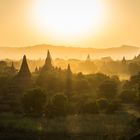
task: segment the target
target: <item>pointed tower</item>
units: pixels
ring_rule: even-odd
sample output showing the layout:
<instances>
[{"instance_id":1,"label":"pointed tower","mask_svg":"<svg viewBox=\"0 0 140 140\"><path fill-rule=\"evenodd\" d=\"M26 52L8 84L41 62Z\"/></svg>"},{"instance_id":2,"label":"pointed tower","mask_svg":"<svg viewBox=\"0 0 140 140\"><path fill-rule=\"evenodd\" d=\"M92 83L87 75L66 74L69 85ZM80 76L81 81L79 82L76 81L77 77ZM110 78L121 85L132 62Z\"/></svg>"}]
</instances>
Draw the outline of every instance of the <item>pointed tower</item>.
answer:
<instances>
[{"instance_id":1,"label":"pointed tower","mask_svg":"<svg viewBox=\"0 0 140 140\"><path fill-rule=\"evenodd\" d=\"M125 57L123 57L122 62L122 64L126 64L126 60Z\"/></svg>"},{"instance_id":2,"label":"pointed tower","mask_svg":"<svg viewBox=\"0 0 140 140\"><path fill-rule=\"evenodd\" d=\"M71 73L71 68L69 63L67 69L67 74L70 75L71 75L72 71Z\"/></svg>"},{"instance_id":3,"label":"pointed tower","mask_svg":"<svg viewBox=\"0 0 140 140\"><path fill-rule=\"evenodd\" d=\"M31 75L27 62L25 54L23 57L22 63L20 69L18 73L18 77L21 77L28 78L26 77L30 78L31 76Z\"/></svg>"},{"instance_id":4,"label":"pointed tower","mask_svg":"<svg viewBox=\"0 0 140 140\"><path fill-rule=\"evenodd\" d=\"M19 72L17 74L14 78L11 86L13 93L22 93L20 94L24 93L25 90L27 90L32 87L33 82L32 79L31 73L28 66L26 58L26 57L24 54L21 66Z\"/></svg>"},{"instance_id":5,"label":"pointed tower","mask_svg":"<svg viewBox=\"0 0 140 140\"><path fill-rule=\"evenodd\" d=\"M86 59L86 61L91 61L91 60L89 53Z\"/></svg>"},{"instance_id":6,"label":"pointed tower","mask_svg":"<svg viewBox=\"0 0 140 140\"><path fill-rule=\"evenodd\" d=\"M16 67L15 69L14 64L12 60L11 68L10 68L12 73L14 73L12 74L16 73Z\"/></svg>"},{"instance_id":7,"label":"pointed tower","mask_svg":"<svg viewBox=\"0 0 140 140\"><path fill-rule=\"evenodd\" d=\"M66 75L66 94L68 98L70 98L72 90L72 72L70 66L70 65L69 63L67 68Z\"/></svg>"},{"instance_id":8,"label":"pointed tower","mask_svg":"<svg viewBox=\"0 0 140 140\"><path fill-rule=\"evenodd\" d=\"M46 58L44 66L42 68L42 72L51 71L53 69L51 56L49 50L48 50L47 54L47 58Z\"/></svg>"},{"instance_id":9,"label":"pointed tower","mask_svg":"<svg viewBox=\"0 0 140 140\"><path fill-rule=\"evenodd\" d=\"M12 106L12 109L14 109L14 111L21 111L21 99L25 91L30 90L28 89L32 88L33 83L30 71L27 63L26 57L24 54L21 66L19 72L15 75L11 81L9 88L9 93L11 94L7 96L10 98L11 98L9 102L11 102ZM14 67L13 63L12 66L13 67Z\"/></svg>"},{"instance_id":10,"label":"pointed tower","mask_svg":"<svg viewBox=\"0 0 140 140\"><path fill-rule=\"evenodd\" d=\"M51 60L52 62L50 52L48 49L47 56L47 57L45 61L45 64L49 66L52 66L52 64Z\"/></svg>"}]
</instances>

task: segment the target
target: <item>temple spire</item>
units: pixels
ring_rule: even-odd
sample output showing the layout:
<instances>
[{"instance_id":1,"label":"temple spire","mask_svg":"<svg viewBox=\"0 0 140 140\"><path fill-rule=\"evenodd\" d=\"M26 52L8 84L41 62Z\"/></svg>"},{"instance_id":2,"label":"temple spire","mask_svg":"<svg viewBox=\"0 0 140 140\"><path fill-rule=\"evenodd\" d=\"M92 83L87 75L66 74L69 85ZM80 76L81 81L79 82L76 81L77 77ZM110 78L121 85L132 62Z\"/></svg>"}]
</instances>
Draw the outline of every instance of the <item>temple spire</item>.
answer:
<instances>
[{"instance_id":1,"label":"temple spire","mask_svg":"<svg viewBox=\"0 0 140 140\"><path fill-rule=\"evenodd\" d=\"M44 72L50 70L52 70L53 66L52 65L52 61L49 49L47 53L47 58L46 58L44 66L42 68L43 73Z\"/></svg>"},{"instance_id":2,"label":"temple spire","mask_svg":"<svg viewBox=\"0 0 140 140\"><path fill-rule=\"evenodd\" d=\"M14 64L12 60L11 68L14 68Z\"/></svg>"},{"instance_id":3,"label":"temple spire","mask_svg":"<svg viewBox=\"0 0 140 140\"><path fill-rule=\"evenodd\" d=\"M69 65L68 63L67 72L70 72L71 73L70 63Z\"/></svg>"},{"instance_id":4,"label":"temple spire","mask_svg":"<svg viewBox=\"0 0 140 140\"><path fill-rule=\"evenodd\" d=\"M11 72L15 73L16 71L16 67L15 69L14 64L12 60L11 68Z\"/></svg>"},{"instance_id":5,"label":"temple spire","mask_svg":"<svg viewBox=\"0 0 140 140\"><path fill-rule=\"evenodd\" d=\"M31 75L27 62L26 56L24 54L21 66L19 71L18 76L26 77L30 77Z\"/></svg>"},{"instance_id":6,"label":"temple spire","mask_svg":"<svg viewBox=\"0 0 140 140\"><path fill-rule=\"evenodd\" d=\"M47 64L51 65L51 60L52 62L50 52L48 49L47 56L47 57L45 61L45 64Z\"/></svg>"},{"instance_id":7,"label":"temple spire","mask_svg":"<svg viewBox=\"0 0 140 140\"><path fill-rule=\"evenodd\" d=\"M72 97L71 96L72 86L72 72L70 66L70 65L69 63L67 68L66 75L66 92L65 92L68 98Z\"/></svg>"},{"instance_id":8,"label":"temple spire","mask_svg":"<svg viewBox=\"0 0 140 140\"><path fill-rule=\"evenodd\" d=\"M126 64L126 60L124 56L123 55L122 63L125 64Z\"/></svg>"},{"instance_id":9,"label":"temple spire","mask_svg":"<svg viewBox=\"0 0 140 140\"><path fill-rule=\"evenodd\" d=\"M91 60L89 53L86 59L86 61L91 61Z\"/></svg>"}]
</instances>

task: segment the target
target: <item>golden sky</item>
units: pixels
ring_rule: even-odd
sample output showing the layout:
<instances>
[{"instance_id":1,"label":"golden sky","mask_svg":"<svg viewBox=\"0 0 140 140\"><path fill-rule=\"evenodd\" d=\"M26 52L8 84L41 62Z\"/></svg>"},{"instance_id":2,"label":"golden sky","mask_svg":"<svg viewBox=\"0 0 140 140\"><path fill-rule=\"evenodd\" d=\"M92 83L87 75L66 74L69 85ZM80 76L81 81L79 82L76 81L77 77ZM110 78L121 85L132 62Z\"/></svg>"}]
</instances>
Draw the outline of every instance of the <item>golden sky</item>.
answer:
<instances>
[{"instance_id":1,"label":"golden sky","mask_svg":"<svg viewBox=\"0 0 140 140\"><path fill-rule=\"evenodd\" d=\"M0 0L0 46L19 47L34 45L39 44L49 44L70 46L77 47L92 47L97 48L116 47L125 44L140 46L140 0Z\"/></svg>"}]
</instances>

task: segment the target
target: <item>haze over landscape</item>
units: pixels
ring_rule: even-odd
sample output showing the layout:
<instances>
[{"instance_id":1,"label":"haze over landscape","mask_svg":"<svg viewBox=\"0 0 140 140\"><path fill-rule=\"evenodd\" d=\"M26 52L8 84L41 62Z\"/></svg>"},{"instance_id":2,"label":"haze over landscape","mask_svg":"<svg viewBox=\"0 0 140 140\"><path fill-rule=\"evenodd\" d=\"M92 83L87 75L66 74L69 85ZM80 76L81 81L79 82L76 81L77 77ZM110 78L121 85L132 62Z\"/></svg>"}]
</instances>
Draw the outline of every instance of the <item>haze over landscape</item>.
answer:
<instances>
[{"instance_id":1,"label":"haze over landscape","mask_svg":"<svg viewBox=\"0 0 140 140\"><path fill-rule=\"evenodd\" d=\"M51 44L57 46L66 46L94 48L105 48L118 47L124 44L135 46L140 46L140 38L139 40L140 32L139 26L140 24L140 7L139 9L140 1L138 0L116 0L118 1L110 0L76 0L67 1L61 0L58 1L54 0L23 0L0 0L0 47L20 47L33 46L39 44Z\"/></svg>"},{"instance_id":2,"label":"haze over landscape","mask_svg":"<svg viewBox=\"0 0 140 140\"><path fill-rule=\"evenodd\" d=\"M115 60L117 60L115 59L121 60L125 55L126 59L131 59L138 55L140 52L140 48L138 47L133 46L123 45L119 47L111 48L89 48L70 47L61 46L57 46L44 44L40 44L40 45L31 46L27 47L0 47L0 58L2 59L6 59L6 58L18 60L19 59L25 54L27 55L29 59L45 59L47 52L49 49L52 53L53 59L57 58L70 59L80 59L85 60L88 54L90 55L91 59L95 60L96 59L100 59L103 57L110 57Z\"/></svg>"}]
</instances>

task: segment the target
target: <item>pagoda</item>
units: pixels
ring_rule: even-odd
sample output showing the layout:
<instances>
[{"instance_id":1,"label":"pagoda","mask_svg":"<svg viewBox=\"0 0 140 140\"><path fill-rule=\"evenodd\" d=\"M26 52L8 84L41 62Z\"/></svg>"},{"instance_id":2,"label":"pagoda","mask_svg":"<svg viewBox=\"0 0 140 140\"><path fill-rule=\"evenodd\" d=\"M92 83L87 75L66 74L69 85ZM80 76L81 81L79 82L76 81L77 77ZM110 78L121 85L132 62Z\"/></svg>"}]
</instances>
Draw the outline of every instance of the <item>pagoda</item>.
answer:
<instances>
[{"instance_id":1,"label":"pagoda","mask_svg":"<svg viewBox=\"0 0 140 140\"><path fill-rule=\"evenodd\" d=\"M122 62L122 64L126 64L126 60L125 57L123 57Z\"/></svg>"},{"instance_id":2,"label":"pagoda","mask_svg":"<svg viewBox=\"0 0 140 140\"><path fill-rule=\"evenodd\" d=\"M52 64L52 60L49 49L47 53L47 59L46 57L45 63L41 70L41 72L53 71L52 70L54 69Z\"/></svg>"},{"instance_id":3,"label":"pagoda","mask_svg":"<svg viewBox=\"0 0 140 140\"><path fill-rule=\"evenodd\" d=\"M21 66L17 76L21 78L31 78L31 73L28 66L26 57L24 54Z\"/></svg>"},{"instance_id":4,"label":"pagoda","mask_svg":"<svg viewBox=\"0 0 140 140\"><path fill-rule=\"evenodd\" d=\"M17 89L18 89L22 92L26 90L30 87L31 87L32 83L32 78L31 73L28 66L26 57L24 54L21 66L19 71L15 77L14 82L17 87Z\"/></svg>"},{"instance_id":5,"label":"pagoda","mask_svg":"<svg viewBox=\"0 0 140 140\"><path fill-rule=\"evenodd\" d=\"M70 65L69 63L66 71L66 94L68 98L70 98L72 89L72 72L70 66Z\"/></svg>"}]
</instances>

